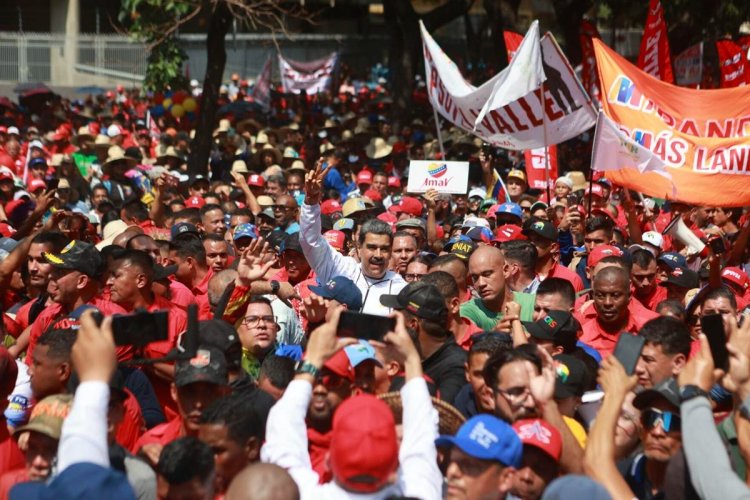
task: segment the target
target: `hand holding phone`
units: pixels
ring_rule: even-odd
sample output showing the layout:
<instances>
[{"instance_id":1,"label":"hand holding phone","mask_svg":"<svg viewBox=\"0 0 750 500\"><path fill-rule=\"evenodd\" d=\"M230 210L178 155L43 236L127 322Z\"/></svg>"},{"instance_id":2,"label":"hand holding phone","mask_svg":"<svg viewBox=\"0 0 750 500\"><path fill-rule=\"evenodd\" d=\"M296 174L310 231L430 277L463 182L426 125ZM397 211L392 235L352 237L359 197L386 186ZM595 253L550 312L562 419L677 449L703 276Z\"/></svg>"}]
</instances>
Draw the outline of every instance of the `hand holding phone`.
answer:
<instances>
[{"instance_id":1,"label":"hand holding phone","mask_svg":"<svg viewBox=\"0 0 750 500\"><path fill-rule=\"evenodd\" d=\"M729 369L729 354L726 346L727 338L725 331L722 314L712 314L710 315L702 316L700 320L702 333L706 335L714 362L715 368L725 370Z\"/></svg>"},{"instance_id":2,"label":"hand holding phone","mask_svg":"<svg viewBox=\"0 0 750 500\"><path fill-rule=\"evenodd\" d=\"M622 332L618 340L613 354L623 367L628 376L633 375L636 366L645 342L643 337L634 335L627 332Z\"/></svg>"}]
</instances>

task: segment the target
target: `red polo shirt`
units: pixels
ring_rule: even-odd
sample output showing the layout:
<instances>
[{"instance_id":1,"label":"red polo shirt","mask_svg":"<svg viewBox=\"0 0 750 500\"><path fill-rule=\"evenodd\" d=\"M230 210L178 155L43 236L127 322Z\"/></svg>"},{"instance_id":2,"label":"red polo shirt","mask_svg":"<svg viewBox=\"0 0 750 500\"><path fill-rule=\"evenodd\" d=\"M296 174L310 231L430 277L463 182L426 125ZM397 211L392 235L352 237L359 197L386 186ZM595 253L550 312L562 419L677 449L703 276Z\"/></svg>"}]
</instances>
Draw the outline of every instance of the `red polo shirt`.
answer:
<instances>
[{"instance_id":1,"label":"red polo shirt","mask_svg":"<svg viewBox=\"0 0 750 500\"><path fill-rule=\"evenodd\" d=\"M32 360L32 353L40 336L52 325L58 320L66 317L69 312L63 310L62 306L58 303L54 303L42 312L31 325L29 344L27 351L27 360ZM127 314L123 308L113 302L96 297L87 303L97 308L105 316L109 316L115 314ZM133 350L132 346L118 346L116 349L118 357L118 361L122 361L132 359L133 354Z\"/></svg>"},{"instance_id":2,"label":"red polo shirt","mask_svg":"<svg viewBox=\"0 0 750 500\"><path fill-rule=\"evenodd\" d=\"M5 418L0 415L0 474L3 474L11 470L25 467L25 459L23 454L18 447L16 441L10 435Z\"/></svg>"},{"instance_id":3,"label":"red polo shirt","mask_svg":"<svg viewBox=\"0 0 750 500\"><path fill-rule=\"evenodd\" d=\"M659 316L648 311L649 315L636 314L629 310L628 319L626 326L615 331L609 331L599 322L598 317L589 320L584 323L582 329L583 333L579 339L582 343L586 344L597 350L604 358L608 356L613 352L620 333L624 331L634 334L638 334L643 325L652 318Z\"/></svg>"},{"instance_id":4,"label":"red polo shirt","mask_svg":"<svg viewBox=\"0 0 750 500\"><path fill-rule=\"evenodd\" d=\"M577 293L585 289L582 281L577 273L563 266L562 267L559 263L555 265L547 276L547 278L552 277L564 279L571 282L576 292Z\"/></svg>"},{"instance_id":5,"label":"red polo shirt","mask_svg":"<svg viewBox=\"0 0 750 500\"><path fill-rule=\"evenodd\" d=\"M657 305L662 301L667 299L667 288L662 286L657 285L650 295L642 298L637 297L632 287L631 288L631 293L633 298L635 299L648 310L655 311Z\"/></svg>"},{"instance_id":6,"label":"red polo shirt","mask_svg":"<svg viewBox=\"0 0 750 500\"><path fill-rule=\"evenodd\" d=\"M168 422L156 426L144 433L137 441L131 450L132 453L137 453L144 445L156 443L165 446L176 439L186 436L186 432L183 425L181 417L177 417Z\"/></svg>"}]
</instances>

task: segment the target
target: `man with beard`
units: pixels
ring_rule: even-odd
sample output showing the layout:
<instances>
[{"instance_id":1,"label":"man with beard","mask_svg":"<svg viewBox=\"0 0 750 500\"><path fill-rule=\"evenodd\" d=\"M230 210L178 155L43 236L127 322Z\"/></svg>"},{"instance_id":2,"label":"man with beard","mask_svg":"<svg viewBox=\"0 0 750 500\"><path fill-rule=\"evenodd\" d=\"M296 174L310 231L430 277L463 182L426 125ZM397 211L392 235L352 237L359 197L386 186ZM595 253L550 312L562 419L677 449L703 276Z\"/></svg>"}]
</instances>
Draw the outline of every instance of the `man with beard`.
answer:
<instances>
[{"instance_id":1,"label":"man with beard","mask_svg":"<svg viewBox=\"0 0 750 500\"><path fill-rule=\"evenodd\" d=\"M320 160L314 170L308 173L306 179L306 196L302 208L300 223L300 243L305 256L321 282L327 282L335 276L344 276L352 280L362 292L363 300L363 312L380 315L386 315L391 311L380 303L380 296L386 294L397 294L406 284L405 280L397 273L388 270L393 241L391 227L386 223L377 219L369 220L361 226L357 240L359 262L352 257L344 256L330 246L321 233L321 214L319 205L322 195L322 182L328 169L322 171Z\"/></svg>"},{"instance_id":2,"label":"man with beard","mask_svg":"<svg viewBox=\"0 0 750 500\"><path fill-rule=\"evenodd\" d=\"M633 293L633 297L648 309L654 311L657 305L667 298L667 288L658 286L658 265L656 260L650 251L643 249L638 249L631 253L632 268L631 271L631 280Z\"/></svg>"},{"instance_id":3,"label":"man with beard","mask_svg":"<svg viewBox=\"0 0 750 500\"><path fill-rule=\"evenodd\" d=\"M530 418L541 418L560 431L563 445L560 462L562 469L570 473L581 471L583 454L583 450L565 421L554 399L556 375L553 358L539 346L524 345L512 350L501 351L489 359L485 365L484 376L487 385L492 391L495 403L495 415L511 424Z\"/></svg>"},{"instance_id":4,"label":"man with beard","mask_svg":"<svg viewBox=\"0 0 750 500\"><path fill-rule=\"evenodd\" d=\"M559 431L542 419L530 419L516 422L513 427L523 444L523 451L522 464L516 471L512 493L516 497L522 500L536 500L541 498L546 488L559 474L559 462L562 450L562 440Z\"/></svg>"}]
</instances>

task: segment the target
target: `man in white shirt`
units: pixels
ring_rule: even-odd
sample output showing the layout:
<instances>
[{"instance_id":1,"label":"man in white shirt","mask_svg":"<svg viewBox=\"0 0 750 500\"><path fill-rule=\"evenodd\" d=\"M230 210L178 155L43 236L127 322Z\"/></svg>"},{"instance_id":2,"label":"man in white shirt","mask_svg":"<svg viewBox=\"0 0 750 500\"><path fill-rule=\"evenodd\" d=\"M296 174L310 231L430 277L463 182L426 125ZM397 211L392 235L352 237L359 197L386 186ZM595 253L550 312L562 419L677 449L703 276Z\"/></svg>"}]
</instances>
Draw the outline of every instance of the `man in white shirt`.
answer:
<instances>
[{"instance_id":1,"label":"man in white shirt","mask_svg":"<svg viewBox=\"0 0 750 500\"><path fill-rule=\"evenodd\" d=\"M301 209L300 224L300 243L305 257L321 283L325 283L335 276L344 276L352 280L361 291L363 299L363 312L371 314L388 315L391 310L380 303L380 296L386 294L397 294L407 283L398 273L388 270L393 242L392 230L388 224L377 219L369 220L361 226L357 243L359 262L352 257L344 256L334 249L321 234L321 213L319 205L322 191L322 182L328 170L321 170L320 160L313 171L308 172L305 185L306 195Z\"/></svg>"}]
</instances>

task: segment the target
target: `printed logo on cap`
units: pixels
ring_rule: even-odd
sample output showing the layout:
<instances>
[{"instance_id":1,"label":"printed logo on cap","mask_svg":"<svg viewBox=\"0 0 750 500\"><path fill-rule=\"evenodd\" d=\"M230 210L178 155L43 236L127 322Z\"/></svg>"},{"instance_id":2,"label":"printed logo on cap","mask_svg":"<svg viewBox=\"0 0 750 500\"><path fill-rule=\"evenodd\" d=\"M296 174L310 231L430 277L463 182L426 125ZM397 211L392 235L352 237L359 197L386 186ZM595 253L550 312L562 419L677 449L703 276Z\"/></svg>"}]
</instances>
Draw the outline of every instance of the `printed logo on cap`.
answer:
<instances>
[{"instance_id":1,"label":"printed logo on cap","mask_svg":"<svg viewBox=\"0 0 750 500\"><path fill-rule=\"evenodd\" d=\"M555 368L556 376L560 379L562 383L566 382L570 375L570 370L566 364L558 362Z\"/></svg>"},{"instance_id":2,"label":"printed logo on cap","mask_svg":"<svg viewBox=\"0 0 750 500\"><path fill-rule=\"evenodd\" d=\"M336 281L332 280L330 280L326 283L326 287L330 289L334 289L336 285Z\"/></svg>"},{"instance_id":3,"label":"printed logo on cap","mask_svg":"<svg viewBox=\"0 0 750 500\"><path fill-rule=\"evenodd\" d=\"M683 270L682 269L678 267L673 270L672 273L673 276L678 277L682 276L683 272Z\"/></svg>"},{"instance_id":4,"label":"printed logo on cap","mask_svg":"<svg viewBox=\"0 0 750 500\"><path fill-rule=\"evenodd\" d=\"M478 422L476 426L472 429L469 435L469 439L470 439L486 449L489 449L493 444L498 442L499 438L495 434L490 431L484 426L483 422Z\"/></svg>"},{"instance_id":5,"label":"printed logo on cap","mask_svg":"<svg viewBox=\"0 0 750 500\"><path fill-rule=\"evenodd\" d=\"M428 173L431 177L438 178L443 176L447 171L447 163L432 163L427 166Z\"/></svg>"},{"instance_id":6,"label":"printed logo on cap","mask_svg":"<svg viewBox=\"0 0 750 500\"><path fill-rule=\"evenodd\" d=\"M552 432L537 421L521 425L517 430L520 440L534 440L543 444L550 444L551 442Z\"/></svg>"},{"instance_id":7,"label":"printed logo on cap","mask_svg":"<svg viewBox=\"0 0 750 500\"><path fill-rule=\"evenodd\" d=\"M554 328L559 324L550 316L545 316L543 320L550 328Z\"/></svg>"},{"instance_id":8,"label":"printed logo on cap","mask_svg":"<svg viewBox=\"0 0 750 500\"><path fill-rule=\"evenodd\" d=\"M542 230L544 229L545 225L544 223L540 221L537 221L533 223L532 226L533 229Z\"/></svg>"},{"instance_id":9,"label":"printed logo on cap","mask_svg":"<svg viewBox=\"0 0 750 500\"><path fill-rule=\"evenodd\" d=\"M196 351L196 356L190 360L190 365L196 368L203 368L209 365L211 361L211 353L207 350L200 349Z\"/></svg>"},{"instance_id":10,"label":"printed logo on cap","mask_svg":"<svg viewBox=\"0 0 750 500\"><path fill-rule=\"evenodd\" d=\"M75 240L72 241L66 245L60 253L63 254L68 253L75 245Z\"/></svg>"}]
</instances>

